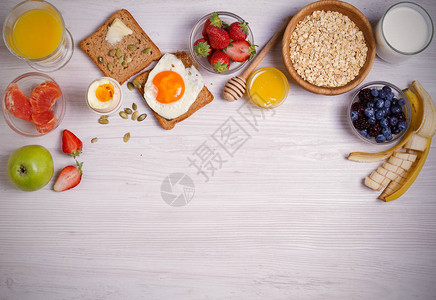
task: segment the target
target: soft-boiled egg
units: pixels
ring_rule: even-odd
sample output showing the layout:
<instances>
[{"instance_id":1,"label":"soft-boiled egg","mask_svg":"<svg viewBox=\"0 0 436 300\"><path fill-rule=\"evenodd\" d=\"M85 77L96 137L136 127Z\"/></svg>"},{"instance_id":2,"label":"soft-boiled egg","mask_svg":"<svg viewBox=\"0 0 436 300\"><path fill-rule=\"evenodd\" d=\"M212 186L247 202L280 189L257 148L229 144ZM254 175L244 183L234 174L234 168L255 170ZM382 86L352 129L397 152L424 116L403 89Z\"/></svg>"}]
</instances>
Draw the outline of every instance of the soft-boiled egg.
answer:
<instances>
[{"instance_id":1,"label":"soft-boiled egg","mask_svg":"<svg viewBox=\"0 0 436 300\"><path fill-rule=\"evenodd\" d=\"M121 89L119 85L116 81L111 78L103 77L92 82L88 88L87 97L87 102L90 107L97 112L102 113L109 113L117 109L118 106L121 105Z\"/></svg>"},{"instance_id":2,"label":"soft-boiled egg","mask_svg":"<svg viewBox=\"0 0 436 300\"><path fill-rule=\"evenodd\" d=\"M161 116L167 119L173 119L187 112L189 108L195 101L198 95L204 86L204 82L202 77L198 70L193 66L189 68L185 68L184 63L174 55L168 53L161 58L149 75L146 83L144 86L144 97L150 107Z\"/></svg>"}]
</instances>

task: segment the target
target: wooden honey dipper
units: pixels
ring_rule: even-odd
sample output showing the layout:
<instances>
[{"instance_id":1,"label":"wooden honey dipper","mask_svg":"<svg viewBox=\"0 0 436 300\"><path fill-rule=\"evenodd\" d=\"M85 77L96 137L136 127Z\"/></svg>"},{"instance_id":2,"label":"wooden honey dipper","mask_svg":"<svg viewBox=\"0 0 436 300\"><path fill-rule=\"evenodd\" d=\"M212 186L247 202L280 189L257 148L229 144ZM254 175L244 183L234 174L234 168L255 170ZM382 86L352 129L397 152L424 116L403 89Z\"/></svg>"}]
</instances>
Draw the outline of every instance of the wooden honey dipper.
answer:
<instances>
[{"instance_id":1,"label":"wooden honey dipper","mask_svg":"<svg viewBox=\"0 0 436 300\"><path fill-rule=\"evenodd\" d=\"M248 77L252 72L255 69L265 56L272 48L282 35L285 29L292 17L293 16L289 16L280 28L271 38L263 48L257 55L242 75L231 78L226 84L223 91L223 95L225 100L230 101L234 101L242 97L246 90L246 81Z\"/></svg>"}]
</instances>

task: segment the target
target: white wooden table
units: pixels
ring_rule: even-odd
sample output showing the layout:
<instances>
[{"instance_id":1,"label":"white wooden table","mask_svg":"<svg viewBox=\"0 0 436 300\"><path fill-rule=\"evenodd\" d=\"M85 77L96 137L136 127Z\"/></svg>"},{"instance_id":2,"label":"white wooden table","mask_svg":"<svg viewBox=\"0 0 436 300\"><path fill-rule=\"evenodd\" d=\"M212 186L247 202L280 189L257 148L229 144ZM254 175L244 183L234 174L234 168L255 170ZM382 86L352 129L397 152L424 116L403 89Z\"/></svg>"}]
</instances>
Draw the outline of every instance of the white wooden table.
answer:
<instances>
[{"instance_id":1,"label":"white wooden table","mask_svg":"<svg viewBox=\"0 0 436 300\"><path fill-rule=\"evenodd\" d=\"M127 8L163 52L187 50L190 31L196 20L210 11L227 10L242 16L250 23L257 45L263 46L285 18L298 12L308 1L187 1L71 1L51 0L60 11L75 40L75 53L67 67L50 74L61 85L68 102L66 117L58 129L41 138L28 138L14 133L1 117L0 125L0 299L326 299L435 299L436 293L436 152L433 145L423 170L410 190L398 200L387 204L375 199L379 194L363 186L362 179L377 167L379 163L354 163L345 158L350 151L377 151L379 147L365 144L354 136L346 120L346 108L350 100L350 93L332 97L310 94L291 80L288 100L272 114L268 112L253 126L239 114L248 108L243 100L228 104L221 96L221 90L230 76L218 76L202 72L208 87L215 96L215 100L171 131L161 129L138 93L123 86L126 107L136 101L140 110L151 114L143 123L124 120L115 115L108 126L97 124L97 116L86 107L84 94L90 81L100 76L100 72L77 45L115 11L122 8ZM55 177L44 189L31 193L21 192L10 185L6 172L6 160L15 149L28 144L40 144L49 149L54 159L56 173L73 160L61 152L61 129L69 129L84 141L84 151L80 158L84 163L84 177L79 186L62 194L51 190ZM377 58L366 81L385 80L403 88L417 78L436 100L436 44L434 40L426 51L401 64L390 65ZM181 173L192 179L195 193L187 205L180 207L168 205L161 195L162 182L172 173ZM12 79L33 69L9 53L2 42L0 49L1 70L0 85L2 92ZM208 148L221 156L222 163L207 180L187 161ZM236 122L246 133L239 149L227 152L219 145L217 137L227 122ZM374 24L394 1L351 1ZM260 65L276 67L285 72L278 44ZM436 3L432 0L419 0L432 17L436 22ZM17 1L0 2L1 23ZM126 144L122 142L122 136L129 131L133 138ZM92 137L99 137L98 143L90 144Z\"/></svg>"}]
</instances>

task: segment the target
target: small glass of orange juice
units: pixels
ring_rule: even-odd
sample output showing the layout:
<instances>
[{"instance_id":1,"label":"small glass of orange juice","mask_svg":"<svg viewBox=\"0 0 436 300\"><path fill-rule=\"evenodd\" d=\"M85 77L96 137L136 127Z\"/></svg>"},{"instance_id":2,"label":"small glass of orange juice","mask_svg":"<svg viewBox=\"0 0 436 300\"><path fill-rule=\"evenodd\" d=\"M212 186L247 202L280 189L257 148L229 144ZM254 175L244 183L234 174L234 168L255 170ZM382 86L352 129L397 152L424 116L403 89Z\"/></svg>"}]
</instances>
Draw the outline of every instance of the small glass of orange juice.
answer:
<instances>
[{"instance_id":1,"label":"small glass of orange juice","mask_svg":"<svg viewBox=\"0 0 436 300\"><path fill-rule=\"evenodd\" d=\"M52 5L46 1L38 0L27 0L16 5L11 11L6 18L3 25L3 39L10 52L19 58L24 60L33 68L39 71L48 72L58 70L68 63L73 53L73 40L71 34L65 27L64 21L60 12Z\"/></svg>"},{"instance_id":2,"label":"small glass of orange juice","mask_svg":"<svg viewBox=\"0 0 436 300\"><path fill-rule=\"evenodd\" d=\"M282 104L287 97L289 89L289 84L285 75L277 69L272 67L263 67L253 72L250 76L247 83L247 94L252 103L262 108L274 108Z\"/></svg>"}]
</instances>

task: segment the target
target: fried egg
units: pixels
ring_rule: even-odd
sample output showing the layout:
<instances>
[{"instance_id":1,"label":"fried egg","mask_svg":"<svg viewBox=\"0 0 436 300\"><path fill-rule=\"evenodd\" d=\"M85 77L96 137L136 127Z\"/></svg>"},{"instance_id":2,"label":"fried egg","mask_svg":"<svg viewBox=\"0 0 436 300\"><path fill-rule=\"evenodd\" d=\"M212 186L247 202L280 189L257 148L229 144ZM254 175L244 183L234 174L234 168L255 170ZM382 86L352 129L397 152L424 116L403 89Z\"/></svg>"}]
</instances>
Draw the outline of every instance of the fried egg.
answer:
<instances>
[{"instance_id":1,"label":"fried egg","mask_svg":"<svg viewBox=\"0 0 436 300\"><path fill-rule=\"evenodd\" d=\"M185 68L184 63L174 55L168 53L163 56L150 73L144 88L144 97L149 106L159 115L167 119L174 119L187 112L196 99L198 95L204 86L204 82L202 77L198 70L193 66L189 68Z\"/></svg>"}]
</instances>

